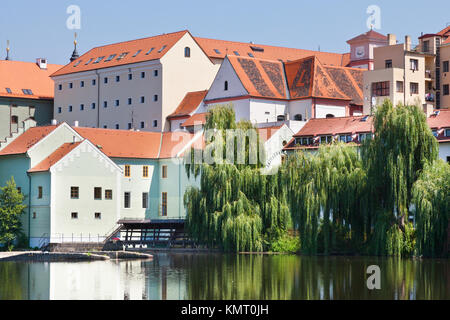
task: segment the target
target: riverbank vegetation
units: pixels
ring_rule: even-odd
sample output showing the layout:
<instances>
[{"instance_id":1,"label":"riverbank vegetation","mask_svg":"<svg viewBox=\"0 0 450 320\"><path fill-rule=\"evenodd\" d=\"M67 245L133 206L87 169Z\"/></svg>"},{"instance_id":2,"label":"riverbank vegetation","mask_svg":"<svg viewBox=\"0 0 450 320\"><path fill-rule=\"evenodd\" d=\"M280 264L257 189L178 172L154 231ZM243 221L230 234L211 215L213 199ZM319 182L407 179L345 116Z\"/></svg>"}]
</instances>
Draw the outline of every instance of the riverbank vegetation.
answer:
<instances>
[{"instance_id":1,"label":"riverbank vegetation","mask_svg":"<svg viewBox=\"0 0 450 320\"><path fill-rule=\"evenodd\" d=\"M7 182L6 186L0 188L0 249L3 248L9 251L12 251L15 243L17 244L24 237L21 230L22 226L20 218L25 213L26 205L23 204L24 200L24 196L17 188L14 178L11 178L11 180Z\"/></svg>"},{"instance_id":2,"label":"riverbank vegetation","mask_svg":"<svg viewBox=\"0 0 450 320\"><path fill-rule=\"evenodd\" d=\"M289 155L275 175L262 175L258 165L225 163L186 165L190 173L201 176L200 188L192 188L187 191L184 199L187 210L187 225L190 235L199 243L229 251L284 251L286 246L279 246L291 228L299 230L299 252L306 254L361 254L406 256L417 255L436 256L446 256L450 206L450 165L438 159L438 144L427 124L425 114L418 106L395 106L387 100L377 109L373 123L375 133L373 139L366 139L359 148L341 143L321 146L316 153L298 151ZM207 119L206 129L220 130L252 127L247 121L235 124L234 112L231 108L223 106L212 109ZM246 157L251 147L246 137L240 137L247 142ZM212 139L207 142L206 152L214 144ZM224 151L227 143L223 142Z\"/></svg>"}]
</instances>

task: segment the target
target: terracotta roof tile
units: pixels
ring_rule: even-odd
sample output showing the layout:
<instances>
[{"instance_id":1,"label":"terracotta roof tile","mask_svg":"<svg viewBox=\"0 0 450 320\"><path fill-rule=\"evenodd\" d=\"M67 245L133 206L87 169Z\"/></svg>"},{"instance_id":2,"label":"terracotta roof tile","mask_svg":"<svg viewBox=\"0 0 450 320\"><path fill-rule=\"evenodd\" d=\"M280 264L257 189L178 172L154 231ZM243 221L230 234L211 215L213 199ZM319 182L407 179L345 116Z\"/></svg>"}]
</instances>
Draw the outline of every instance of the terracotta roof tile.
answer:
<instances>
[{"instance_id":1,"label":"terracotta roof tile","mask_svg":"<svg viewBox=\"0 0 450 320\"><path fill-rule=\"evenodd\" d=\"M210 58L215 58L224 59L226 55L236 55L235 51L242 57L249 57L249 52L256 58L271 60L276 60L280 59L286 62L296 60L313 55L315 55L323 64L339 66L346 66L350 61L350 57L349 53L342 54L290 48L248 43L221 40L195 37L196 41L203 49Z\"/></svg>"},{"instance_id":2,"label":"terracotta roof tile","mask_svg":"<svg viewBox=\"0 0 450 320\"><path fill-rule=\"evenodd\" d=\"M42 126L40 127L34 127L27 130L8 145L4 149L0 151L0 156L5 155L22 154L26 153L29 149L53 131L58 126Z\"/></svg>"},{"instance_id":3,"label":"terracotta roof tile","mask_svg":"<svg viewBox=\"0 0 450 320\"><path fill-rule=\"evenodd\" d=\"M78 132L83 138L87 139L99 148L104 153L109 157L116 158L133 158L154 159L158 158L158 156L161 140L161 133L153 132L140 132L121 130L90 128L77 127L73 129Z\"/></svg>"},{"instance_id":4,"label":"terracotta roof tile","mask_svg":"<svg viewBox=\"0 0 450 320\"><path fill-rule=\"evenodd\" d=\"M350 117L322 118L310 119L305 125L294 137L307 136L330 135L342 134L347 133L352 133L372 132L372 125L373 117L367 116L352 116ZM362 121L365 117L367 121Z\"/></svg>"},{"instance_id":5,"label":"terracotta roof tile","mask_svg":"<svg viewBox=\"0 0 450 320\"><path fill-rule=\"evenodd\" d=\"M372 39L379 40L386 40L387 42L387 36L384 35L373 30L369 30L368 32L361 34L347 41L347 43L350 43L362 40Z\"/></svg>"},{"instance_id":6,"label":"terracotta roof tile","mask_svg":"<svg viewBox=\"0 0 450 320\"><path fill-rule=\"evenodd\" d=\"M34 167L27 172L39 172L48 171L51 167L52 166L66 155L69 153L79 145L81 144L81 142L78 142L74 143L66 143L62 145L46 158Z\"/></svg>"},{"instance_id":7,"label":"terracotta roof tile","mask_svg":"<svg viewBox=\"0 0 450 320\"><path fill-rule=\"evenodd\" d=\"M427 121L429 126L433 129L450 128L450 110L446 110L442 109L441 110L437 110L434 112L439 112L439 114L438 115L434 114L428 117Z\"/></svg>"},{"instance_id":8,"label":"terracotta roof tile","mask_svg":"<svg viewBox=\"0 0 450 320\"><path fill-rule=\"evenodd\" d=\"M29 99L39 99L52 100L54 97L54 83L50 76L53 73L62 67L61 65L49 64L47 65L47 69L41 69L36 63L5 60L0 60L0 97L9 97ZM24 94L23 89L31 90L32 94ZM8 92L7 88L10 88L11 93Z\"/></svg>"},{"instance_id":9,"label":"terracotta roof tile","mask_svg":"<svg viewBox=\"0 0 450 320\"><path fill-rule=\"evenodd\" d=\"M166 118L170 119L180 117L184 117L188 116L197 109L197 107L201 104L205 97L208 92L206 89L205 91L201 91L191 92L187 93L186 95L175 111L170 115Z\"/></svg>"},{"instance_id":10,"label":"terracotta roof tile","mask_svg":"<svg viewBox=\"0 0 450 320\"><path fill-rule=\"evenodd\" d=\"M198 114L194 114L181 125L183 127L188 127L198 125L204 125L206 122L206 117L207 113L196 113Z\"/></svg>"},{"instance_id":11,"label":"terracotta roof tile","mask_svg":"<svg viewBox=\"0 0 450 320\"><path fill-rule=\"evenodd\" d=\"M178 32L170 33L146 38L117 43L94 48L81 56L81 57L65 66L51 76L56 76L73 73L130 64L135 63L160 59L165 55L176 42L189 32L186 30ZM104 57L99 63L94 63L99 57ZM123 58L119 59L124 53L128 53Z\"/></svg>"},{"instance_id":12,"label":"terracotta roof tile","mask_svg":"<svg viewBox=\"0 0 450 320\"><path fill-rule=\"evenodd\" d=\"M287 99L286 90L284 82L284 77L283 64L278 61L274 61L235 56L228 56L229 60L240 80L250 96L259 97L266 97L280 99Z\"/></svg>"}]
</instances>

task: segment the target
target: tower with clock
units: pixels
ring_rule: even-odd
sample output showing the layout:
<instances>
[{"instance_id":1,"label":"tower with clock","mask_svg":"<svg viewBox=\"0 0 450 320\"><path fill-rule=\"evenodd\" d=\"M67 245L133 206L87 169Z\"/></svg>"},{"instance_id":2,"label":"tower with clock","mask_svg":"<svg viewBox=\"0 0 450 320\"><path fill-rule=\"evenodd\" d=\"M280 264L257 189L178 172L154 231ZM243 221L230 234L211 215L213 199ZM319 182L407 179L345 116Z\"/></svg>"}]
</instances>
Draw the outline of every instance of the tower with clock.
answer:
<instances>
[{"instance_id":1,"label":"tower with clock","mask_svg":"<svg viewBox=\"0 0 450 320\"><path fill-rule=\"evenodd\" d=\"M375 47L384 46L388 45L388 41L387 37L371 29L371 30L367 32L357 36L347 41L350 46L350 61L349 66L352 67L362 68L370 70L373 70L373 50Z\"/></svg>"}]
</instances>

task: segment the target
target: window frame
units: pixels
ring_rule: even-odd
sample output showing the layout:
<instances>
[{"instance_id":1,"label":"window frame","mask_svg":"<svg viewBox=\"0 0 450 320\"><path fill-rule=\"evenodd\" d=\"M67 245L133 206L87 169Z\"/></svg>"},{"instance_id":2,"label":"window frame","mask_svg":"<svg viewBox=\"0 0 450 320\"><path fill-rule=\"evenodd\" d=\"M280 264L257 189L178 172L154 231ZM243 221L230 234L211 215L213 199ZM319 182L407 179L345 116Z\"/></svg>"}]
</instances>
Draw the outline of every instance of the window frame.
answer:
<instances>
[{"instance_id":1,"label":"window frame","mask_svg":"<svg viewBox=\"0 0 450 320\"><path fill-rule=\"evenodd\" d=\"M124 194L124 209L131 209L131 192L127 191L125 191Z\"/></svg>"},{"instance_id":2,"label":"window frame","mask_svg":"<svg viewBox=\"0 0 450 320\"><path fill-rule=\"evenodd\" d=\"M129 165L125 165L124 168L124 176L128 178L131 177L131 166Z\"/></svg>"},{"instance_id":3,"label":"window frame","mask_svg":"<svg viewBox=\"0 0 450 320\"><path fill-rule=\"evenodd\" d=\"M102 187L94 187L94 200L102 200L102 191L103 191Z\"/></svg>"},{"instance_id":4,"label":"window frame","mask_svg":"<svg viewBox=\"0 0 450 320\"><path fill-rule=\"evenodd\" d=\"M143 169L142 176L144 178L149 178L149 167L148 165L144 165L142 171Z\"/></svg>"},{"instance_id":5,"label":"window frame","mask_svg":"<svg viewBox=\"0 0 450 320\"><path fill-rule=\"evenodd\" d=\"M167 165L163 165L161 171L162 169L161 175L162 179L167 179L168 177L168 167Z\"/></svg>"},{"instance_id":6,"label":"window frame","mask_svg":"<svg viewBox=\"0 0 450 320\"><path fill-rule=\"evenodd\" d=\"M70 199L79 199L80 197L79 191L79 187L77 186L71 186L70 193ZM76 194L76 196L73 195Z\"/></svg>"},{"instance_id":7,"label":"window frame","mask_svg":"<svg viewBox=\"0 0 450 320\"><path fill-rule=\"evenodd\" d=\"M389 96L390 94L390 81L382 81L380 82L373 82L372 85L372 96L376 97L383 96Z\"/></svg>"},{"instance_id":8,"label":"window frame","mask_svg":"<svg viewBox=\"0 0 450 320\"><path fill-rule=\"evenodd\" d=\"M113 190L111 189L105 189L105 193L104 198L106 200L113 200Z\"/></svg>"},{"instance_id":9,"label":"window frame","mask_svg":"<svg viewBox=\"0 0 450 320\"><path fill-rule=\"evenodd\" d=\"M162 192L161 205L161 216L166 217L168 216L168 197L167 192Z\"/></svg>"}]
</instances>

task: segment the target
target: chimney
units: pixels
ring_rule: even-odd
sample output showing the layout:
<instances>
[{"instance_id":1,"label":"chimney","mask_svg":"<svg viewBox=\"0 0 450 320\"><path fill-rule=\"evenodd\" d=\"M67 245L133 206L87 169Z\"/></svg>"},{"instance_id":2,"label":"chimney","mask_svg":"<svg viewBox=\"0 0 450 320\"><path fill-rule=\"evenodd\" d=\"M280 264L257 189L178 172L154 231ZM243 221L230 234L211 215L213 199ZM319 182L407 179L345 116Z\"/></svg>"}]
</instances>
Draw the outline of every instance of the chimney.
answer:
<instances>
[{"instance_id":1,"label":"chimney","mask_svg":"<svg viewBox=\"0 0 450 320\"><path fill-rule=\"evenodd\" d=\"M74 121L74 127L79 127L79 121Z\"/></svg>"},{"instance_id":2,"label":"chimney","mask_svg":"<svg viewBox=\"0 0 450 320\"><path fill-rule=\"evenodd\" d=\"M406 35L405 38L405 50L407 51L411 51L411 37L408 35Z\"/></svg>"},{"instance_id":3,"label":"chimney","mask_svg":"<svg viewBox=\"0 0 450 320\"><path fill-rule=\"evenodd\" d=\"M56 119L52 119L51 124L52 125L57 125L57 120Z\"/></svg>"},{"instance_id":4,"label":"chimney","mask_svg":"<svg viewBox=\"0 0 450 320\"><path fill-rule=\"evenodd\" d=\"M47 69L47 59L43 58L38 58L37 57L36 62L40 69L45 70Z\"/></svg>"},{"instance_id":5,"label":"chimney","mask_svg":"<svg viewBox=\"0 0 450 320\"><path fill-rule=\"evenodd\" d=\"M395 34L389 34L387 35L388 39L388 45L395 45L396 43L396 38Z\"/></svg>"}]
</instances>

